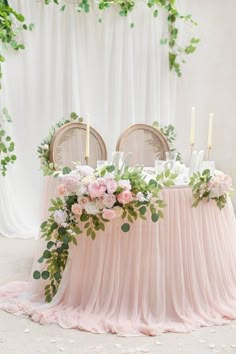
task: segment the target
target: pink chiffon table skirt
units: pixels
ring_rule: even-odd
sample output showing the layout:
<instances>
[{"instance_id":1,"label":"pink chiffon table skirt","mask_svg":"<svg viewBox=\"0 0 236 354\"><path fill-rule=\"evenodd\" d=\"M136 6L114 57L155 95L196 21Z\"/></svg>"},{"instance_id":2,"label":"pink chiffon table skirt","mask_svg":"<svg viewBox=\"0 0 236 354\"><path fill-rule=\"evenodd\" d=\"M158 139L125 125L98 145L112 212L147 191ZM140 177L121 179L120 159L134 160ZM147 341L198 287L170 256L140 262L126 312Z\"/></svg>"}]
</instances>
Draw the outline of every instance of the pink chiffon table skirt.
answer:
<instances>
[{"instance_id":1,"label":"pink chiffon table skirt","mask_svg":"<svg viewBox=\"0 0 236 354\"><path fill-rule=\"evenodd\" d=\"M221 212L214 202L201 202L197 208L192 208L192 193L190 188L163 189L162 194L167 206L164 212L164 219L157 222L139 220L132 225L129 233L122 233L121 228L122 221L118 219L106 224L106 231L98 233L94 241L82 234L78 236L78 246L71 247L69 260L58 293L51 304L44 304L44 282L40 280L32 280L32 275L29 282L13 282L0 287L0 308L17 315L28 314L31 319L42 324L56 323L65 328L74 328L99 333L110 332L122 335L155 335L164 331L185 332L204 326L221 325L236 317L236 222L231 200ZM39 254L44 246L39 240ZM34 269L39 266L35 261Z\"/></svg>"}]
</instances>

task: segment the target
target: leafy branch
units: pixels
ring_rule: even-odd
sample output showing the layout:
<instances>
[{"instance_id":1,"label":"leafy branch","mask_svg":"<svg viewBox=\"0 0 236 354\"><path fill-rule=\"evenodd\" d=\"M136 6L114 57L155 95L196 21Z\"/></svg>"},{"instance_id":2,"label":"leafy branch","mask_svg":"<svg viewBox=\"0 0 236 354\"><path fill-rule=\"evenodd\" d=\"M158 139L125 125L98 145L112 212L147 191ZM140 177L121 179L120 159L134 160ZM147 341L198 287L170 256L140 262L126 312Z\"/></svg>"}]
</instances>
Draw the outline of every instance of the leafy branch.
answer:
<instances>
[{"instance_id":1,"label":"leafy branch","mask_svg":"<svg viewBox=\"0 0 236 354\"><path fill-rule=\"evenodd\" d=\"M168 32L165 37L160 40L160 45L168 45L169 49L169 69L175 71L178 77L182 75L181 68L181 64L185 63L185 56L194 53L200 40L201 39L193 37L186 46L181 46L179 43L179 32L178 23L182 21L195 26L198 24L192 20L192 16L189 14L185 15L181 14L176 5L176 0L145 0L146 5L153 11L153 15L156 19L159 15L160 10L165 12L167 14ZM98 0L96 3L98 7L101 11L114 7L118 8L118 12L120 16L128 16L132 12L135 7L135 0ZM91 0L78 0L75 8L78 13L82 12L89 13L91 4ZM66 0L43 0L46 5L53 3L61 6L61 11L64 11L66 7ZM131 23L131 28L134 28L134 23ZM102 22L100 18L98 22Z\"/></svg>"}]
</instances>

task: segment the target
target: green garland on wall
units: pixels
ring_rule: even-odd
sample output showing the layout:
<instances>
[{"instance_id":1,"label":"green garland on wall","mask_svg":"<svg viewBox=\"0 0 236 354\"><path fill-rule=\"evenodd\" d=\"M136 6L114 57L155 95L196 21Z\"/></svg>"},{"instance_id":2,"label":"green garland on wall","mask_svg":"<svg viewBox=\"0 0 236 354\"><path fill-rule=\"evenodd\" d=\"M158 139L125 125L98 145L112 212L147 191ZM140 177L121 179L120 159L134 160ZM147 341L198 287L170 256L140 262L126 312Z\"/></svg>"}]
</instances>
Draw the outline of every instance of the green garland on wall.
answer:
<instances>
[{"instance_id":1,"label":"green garland on wall","mask_svg":"<svg viewBox=\"0 0 236 354\"><path fill-rule=\"evenodd\" d=\"M195 51L200 40L201 39L192 37L186 46L181 46L178 42L179 31L177 23L181 21L193 25L197 25L190 14L184 15L181 14L176 5L176 0L144 0L145 4L150 8L155 18L157 18L160 11L164 10L167 14L168 28L168 35L160 41L160 45L168 45L169 49L169 69L175 71L178 76L182 76L181 68L181 64L186 62L184 61L185 56L191 54ZM98 5L98 9L102 11L115 6L118 10L120 16L127 16L132 12L135 7L135 0L99 0L94 3ZM78 13L82 12L88 13L90 10L92 0L79 0L75 1L75 9ZM60 6L61 11L64 11L66 7L66 0L43 0L45 4L53 3ZM133 22L130 27L134 27Z\"/></svg>"},{"instance_id":2,"label":"green garland on wall","mask_svg":"<svg viewBox=\"0 0 236 354\"><path fill-rule=\"evenodd\" d=\"M24 49L24 44L18 39L18 35L21 30L33 30L33 23L28 26L25 22L25 19L23 15L12 8L9 4L7 0L0 0L0 41L1 45L0 54L0 90L1 88L1 83L2 73L1 68L2 64L6 59L4 54L4 50L11 48L16 51ZM4 120L11 123L11 118L6 108L2 108L2 115L0 121L0 172L4 177L6 174L8 165L16 160L16 156L14 153L15 145L11 137L7 133L4 127Z\"/></svg>"}]
</instances>

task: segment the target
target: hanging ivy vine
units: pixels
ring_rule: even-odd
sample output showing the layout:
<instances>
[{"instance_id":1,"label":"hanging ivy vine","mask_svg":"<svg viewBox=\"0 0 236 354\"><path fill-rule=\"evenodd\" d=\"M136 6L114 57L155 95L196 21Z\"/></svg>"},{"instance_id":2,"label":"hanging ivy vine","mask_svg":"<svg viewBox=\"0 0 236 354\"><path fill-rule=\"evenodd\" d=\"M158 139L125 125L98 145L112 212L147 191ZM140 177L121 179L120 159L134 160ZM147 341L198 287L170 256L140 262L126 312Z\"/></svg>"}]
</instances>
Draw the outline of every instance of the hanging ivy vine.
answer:
<instances>
[{"instance_id":1,"label":"hanging ivy vine","mask_svg":"<svg viewBox=\"0 0 236 354\"><path fill-rule=\"evenodd\" d=\"M185 56L194 53L200 40L200 39L194 37L190 39L187 45L182 46L178 43L179 35L178 22L183 21L192 25L197 25L190 14L185 15L181 14L176 5L176 0L144 0L145 3L152 12L154 17L157 18L161 9L167 13L168 29L168 33L165 38L161 38L160 45L168 45L169 49L169 69L175 71L178 76L182 76L181 68L181 64L185 63ZM117 8L120 15L123 16L128 16L132 12L135 7L135 0L97 0L96 3L100 11L113 7ZM82 12L88 13L90 10L91 4L94 0L74 0L75 9L78 13ZM61 11L64 11L66 7L66 0L43 0L46 5L53 3L60 6ZM134 23L132 22L130 27L134 27ZM101 19L99 19L100 23Z\"/></svg>"},{"instance_id":2,"label":"hanging ivy vine","mask_svg":"<svg viewBox=\"0 0 236 354\"><path fill-rule=\"evenodd\" d=\"M1 88L2 68L2 64L6 59L4 52L4 50L8 49L9 47L16 51L24 49L24 45L22 41L18 40L18 35L20 31L25 30L32 30L34 24L26 25L24 15L18 12L10 6L7 0L0 0L0 41L1 45L0 50L0 90ZM0 118L0 173L4 176L6 175L7 169L8 164L12 163L16 160L16 156L14 153L15 145L11 137L7 133L4 127L5 123L4 121L4 117L7 122L11 122L11 118L6 108L3 108L2 112L2 116Z\"/></svg>"}]
</instances>

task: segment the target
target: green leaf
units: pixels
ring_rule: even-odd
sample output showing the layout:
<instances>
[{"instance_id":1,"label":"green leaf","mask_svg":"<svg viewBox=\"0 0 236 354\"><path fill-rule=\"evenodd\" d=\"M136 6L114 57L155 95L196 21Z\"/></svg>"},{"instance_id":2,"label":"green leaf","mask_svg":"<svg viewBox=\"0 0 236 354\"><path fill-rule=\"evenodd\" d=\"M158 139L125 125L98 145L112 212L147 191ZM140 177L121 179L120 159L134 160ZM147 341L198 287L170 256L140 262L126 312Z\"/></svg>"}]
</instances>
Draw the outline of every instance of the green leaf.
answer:
<instances>
[{"instance_id":1,"label":"green leaf","mask_svg":"<svg viewBox=\"0 0 236 354\"><path fill-rule=\"evenodd\" d=\"M53 241L49 241L47 244L47 248L49 249L53 247L55 244Z\"/></svg>"},{"instance_id":2,"label":"green leaf","mask_svg":"<svg viewBox=\"0 0 236 354\"><path fill-rule=\"evenodd\" d=\"M44 261L44 257L43 256L39 258L38 261L40 263L42 263Z\"/></svg>"},{"instance_id":3,"label":"green leaf","mask_svg":"<svg viewBox=\"0 0 236 354\"><path fill-rule=\"evenodd\" d=\"M147 210L146 206L141 206L143 207L139 208L139 211L141 215L144 215L145 214Z\"/></svg>"},{"instance_id":4,"label":"green leaf","mask_svg":"<svg viewBox=\"0 0 236 354\"><path fill-rule=\"evenodd\" d=\"M130 225L128 223L124 223L121 227L121 230L124 232L128 232L130 229Z\"/></svg>"},{"instance_id":5,"label":"green leaf","mask_svg":"<svg viewBox=\"0 0 236 354\"><path fill-rule=\"evenodd\" d=\"M151 218L153 222L157 222L159 218L159 215L157 213L153 213L151 217Z\"/></svg>"},{"instance_id":6,"label":"green leaf","mask_svg":"<svg viewBox=\"0 0 236 354\"><path fill-rule=\"evenodd\" d=\"M33 278L37 280L40 279L41 275L39 271L34 271L33 276Z\"/></svg>"},{"instance_id":7,"label":"green leaf","mask_svg":"<svg viewBox=\"0 0 236 354\"><path fill-rule=\"evenodd\" d=\"M43 257L46 259L52 258L51 257L51 252L49 250L45 250L43 253Z\"/></svg>"},{"instance_id":8,"label":"green leaf","mask_svg":"<svg viewBox=\"0 0 236 354\"><path fill-rule=\"evenodd\" d=\"M69 174L72 170L70 169L72 168L66 167L64 167L62 170L63 175Z\"/></svg>"},{"instance_id":9,"label":"green leaf","mask_svg":"<svg viewBox=\"0 0 236 354\"><path fill-rule=\"evenodd\" d=\"M45 280L47 280L49 277L50 273L47 271L43 271L41 275L41 277Z\"/></svg>"},{"instance_id":10,"label":"green leaf","mask_svg":"<svg viewBox=\"0 0 236 354\"><path fill-rule=\"evenodd\" d=\"M112 172L115 170L115 166L114 165L110 165L106 167L107 172L111 173Z\"/></svg>"}]
</instances>

